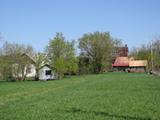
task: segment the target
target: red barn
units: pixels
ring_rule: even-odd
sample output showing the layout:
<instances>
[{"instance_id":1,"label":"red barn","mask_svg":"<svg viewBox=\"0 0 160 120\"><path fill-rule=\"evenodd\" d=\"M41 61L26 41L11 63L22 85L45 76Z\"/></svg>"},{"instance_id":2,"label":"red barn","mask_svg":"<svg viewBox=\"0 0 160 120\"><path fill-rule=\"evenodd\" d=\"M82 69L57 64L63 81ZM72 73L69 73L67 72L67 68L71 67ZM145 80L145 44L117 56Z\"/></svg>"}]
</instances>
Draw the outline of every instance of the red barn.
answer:
<instances>
[{"instance_id":1,"label":"red barn","mask_svg":"<svg viewBox=\"0 0 160 120\"><path fill-rule=\"evenodd\" d=\"M133 72L145 72L146 70L147 64L147 60L134 60L133 58L123 57L117 57L114 63L113 65L112 63L112 65L114 71L118 71Z\"/></svg>"}]
</instances>

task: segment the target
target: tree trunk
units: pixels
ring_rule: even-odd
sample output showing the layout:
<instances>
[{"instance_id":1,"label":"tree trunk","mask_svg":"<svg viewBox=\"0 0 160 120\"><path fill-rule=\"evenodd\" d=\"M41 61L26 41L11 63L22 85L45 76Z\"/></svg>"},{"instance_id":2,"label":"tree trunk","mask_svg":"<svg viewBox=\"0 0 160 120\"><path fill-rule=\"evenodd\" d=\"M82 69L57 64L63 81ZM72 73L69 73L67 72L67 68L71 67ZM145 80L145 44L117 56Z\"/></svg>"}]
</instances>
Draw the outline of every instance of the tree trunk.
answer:
<instances>
[{"instance_id":1,"label":"tree trunk","mask_svg":"<svg viewBox=\"0 0 160 120\"><path fill-rule=\"evenodd\" d=\"M40 70L36 69L35 81L38 81L39 79L39 71Z\"/></svg>"}]
</instances>

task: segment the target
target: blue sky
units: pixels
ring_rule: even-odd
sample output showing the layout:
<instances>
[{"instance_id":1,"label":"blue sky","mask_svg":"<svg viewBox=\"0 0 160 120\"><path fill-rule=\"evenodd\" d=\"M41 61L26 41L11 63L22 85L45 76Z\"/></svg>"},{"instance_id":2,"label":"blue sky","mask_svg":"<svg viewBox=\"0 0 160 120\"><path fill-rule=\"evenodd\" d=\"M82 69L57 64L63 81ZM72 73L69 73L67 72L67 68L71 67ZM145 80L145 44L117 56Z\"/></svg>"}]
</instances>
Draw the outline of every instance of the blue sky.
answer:
<instances>
[{"instance_id":1,"label":"blue sky","mask_svg":"<svg viewBox=\"0 0 160 120\"><path fill-rule=\"evenodd\" d=\"M45 47L48 43L49 39L54 37L56 32L62 32L67 40L76 40L80 37L85 33L98 31L103 32L110 32L113 37L121 39L126 45L127 43L130 49L134 46L140 46L141 44L149 42L152 39L160 34L160 0L0 0L0 31L2 35L4 40L26 44L30 44L38 51L43 51Z\"/></svg>"}]
</instances>

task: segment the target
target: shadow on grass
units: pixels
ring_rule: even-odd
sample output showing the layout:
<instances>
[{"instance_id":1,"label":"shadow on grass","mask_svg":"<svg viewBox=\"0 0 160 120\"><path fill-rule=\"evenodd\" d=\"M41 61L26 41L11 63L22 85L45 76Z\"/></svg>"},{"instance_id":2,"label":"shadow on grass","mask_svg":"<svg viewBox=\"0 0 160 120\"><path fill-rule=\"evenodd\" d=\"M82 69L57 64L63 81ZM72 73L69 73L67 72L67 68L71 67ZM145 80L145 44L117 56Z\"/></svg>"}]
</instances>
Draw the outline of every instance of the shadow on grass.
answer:
<instances>
[{"instance_id":1,"label":"shadow on grass","mask_svg":"<svg viewBox=\"0 0 160 120\"><path fill-rule=\"evenodd\" d=\"M103 112L99 111L101 112L95 111L88 111L82 110L78 108L71 108L70 110L66 110L66 112L73 113L80 113L89 114L93 114L103 116L114 118L128 120L151 120L151 118L137 117L133 117L126 115L127 116L123 115L120 115L112 114L105 112Z\"/></svg>"}]
</instances>

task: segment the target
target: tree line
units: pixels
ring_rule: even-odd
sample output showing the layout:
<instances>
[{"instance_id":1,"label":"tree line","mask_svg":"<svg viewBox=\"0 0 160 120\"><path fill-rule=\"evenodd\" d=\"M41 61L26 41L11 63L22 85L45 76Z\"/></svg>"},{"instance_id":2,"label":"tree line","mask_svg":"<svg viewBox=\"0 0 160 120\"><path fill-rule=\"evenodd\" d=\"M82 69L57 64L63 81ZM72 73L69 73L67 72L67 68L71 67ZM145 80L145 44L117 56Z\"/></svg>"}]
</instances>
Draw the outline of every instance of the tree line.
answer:
<instances>
[{"instance_id":1,"label":"tree line","mask_svg":"<svg viewBox=\"0 0 160 120\"><path fill-rule=\"evenodd\" d=\"M148 43L149 44L144 44L139 47L136 47L131 50L130 55L130 56L134 56L137 59L146 59L148 62L148 70L150 71L157 70L155 71L160 71L160 37L158 37L156 38Z\"/></svg>"},{"instance_id":2,"label":"tree line","mask_svg":"<svg viewBox=\"0 0 160 120\"><path fill-rule=\"evenodd\" d=\"M51 67L55 69L59 79L63 78L65 74L71 75L74 74L100 73L105 71L110 70L112 61L114 57L113 51L117 46L121 45L121 41L117 39L115 39L107 32L96 32L92 33L87 33L85 34L80 38L78 40L79 55L76 54L76 50L75 41L66 40L66 39L62 33L57 33L55 37L49 40L49 42L45 49L46 50L42 53L36 53L32 46L28 45L24 45L16 43L12 43L6 42L1 46L0 51L0 75L1 79L6 79L16 81L23 81L26 79L27 73L28 68L29 70L29 65L33 63L36 68L36 73L35 80L38 80L38 72L40 68L43 64L48 63ZM26 55L27 55L31 57L32 58L30 61Z\"/></svg>"},{"instance_id":3,"label":"tree line","mask_svg":"<svg viewBox=\"0 0 160 120\"><path fill-rule=\"evenodd\" d=\"M46 63L50 65L55 70L58 75L58 79L64 78L64 75L84 74L93 73L97 74L105 71L109 71L112 69L112 65L113 61L116 57L114 53L117 48L123 46L122 41L111 36L110 32L95 32L93 33L86 33L76 41L67 40L62 33L56 33L55 37L49 40L49 42L45 49L44 53L35 52L32 46L15 43L6 42L1 46L0 51L0 78L5 80L22 81L26 80L27 73L30 64L34 64L36 69L36 73L35 80L38 80L38 74L40 67ZM149 62L149 66L151 66L151 58L152 58L150 53L151 49L150 45L144 45L139 48L134 48L130 54L138 59L147 59ZM152 45L153 49L154 67L159 69L160 65L159 57L160 59L160 41L158 38ZM76 46L75 42L78 42L78 46ZM77 48L79 53L77 55ZM32 59L27 59L30 57Z\"/></svg>"}]
</instances>

